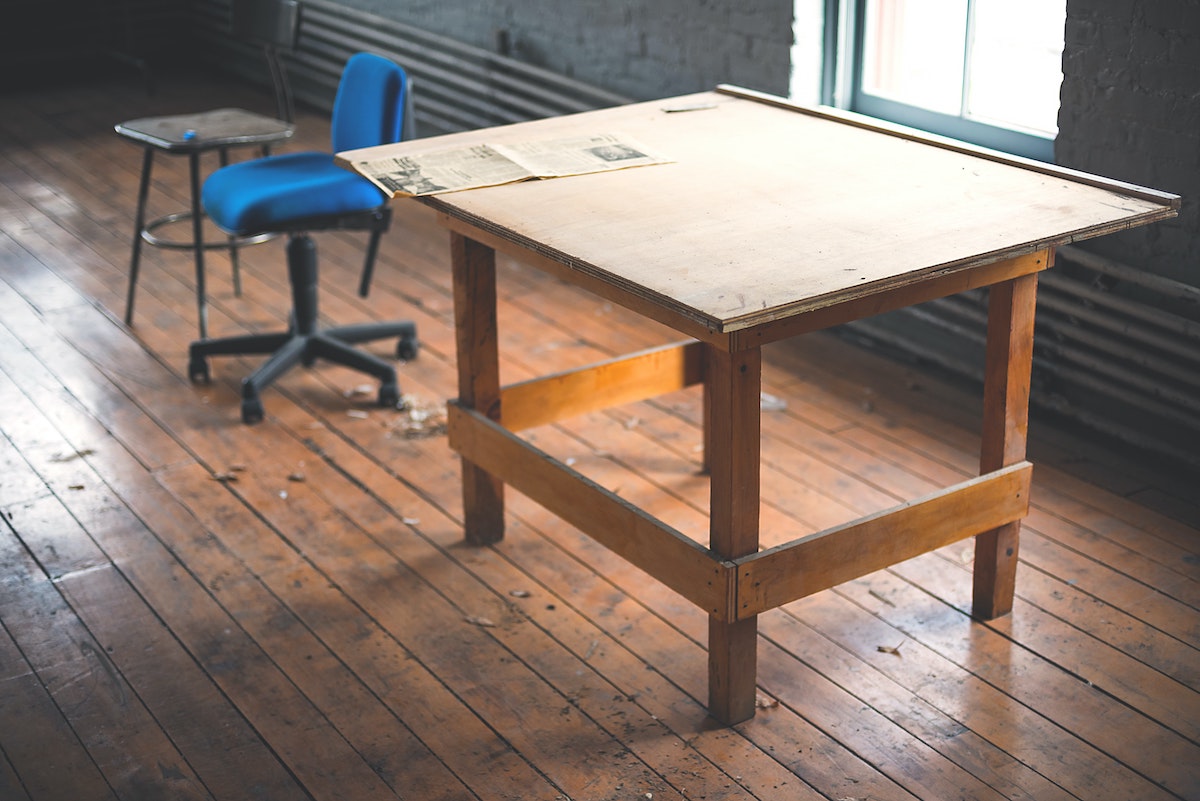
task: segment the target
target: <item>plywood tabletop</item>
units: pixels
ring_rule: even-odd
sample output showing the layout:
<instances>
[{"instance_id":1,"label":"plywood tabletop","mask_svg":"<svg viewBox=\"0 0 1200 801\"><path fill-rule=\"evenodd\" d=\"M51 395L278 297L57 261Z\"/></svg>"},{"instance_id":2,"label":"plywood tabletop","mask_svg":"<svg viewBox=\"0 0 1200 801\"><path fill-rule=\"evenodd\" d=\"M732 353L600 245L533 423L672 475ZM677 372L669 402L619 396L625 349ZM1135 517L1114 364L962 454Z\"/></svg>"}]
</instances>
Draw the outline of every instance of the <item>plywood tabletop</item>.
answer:
<instances>
[{"instance_id":1,"label":"plywood tabletop","mask_svg":"<svg viewBox=\"0 0 1200 801\"><path fill-rule=\"evenodd\" d=\"M915 134L897 134L829 112L809 110L729 89L339 154L343 162L486 142L537 141L571 135L613 132L631 137L673 163L614 172L528 182L420 198L449 216L612 285L712 331L734 332L896 288L940 275L1174 216L1180 202L1174 196L929 140Z\"/></svg>"}]
</instances>

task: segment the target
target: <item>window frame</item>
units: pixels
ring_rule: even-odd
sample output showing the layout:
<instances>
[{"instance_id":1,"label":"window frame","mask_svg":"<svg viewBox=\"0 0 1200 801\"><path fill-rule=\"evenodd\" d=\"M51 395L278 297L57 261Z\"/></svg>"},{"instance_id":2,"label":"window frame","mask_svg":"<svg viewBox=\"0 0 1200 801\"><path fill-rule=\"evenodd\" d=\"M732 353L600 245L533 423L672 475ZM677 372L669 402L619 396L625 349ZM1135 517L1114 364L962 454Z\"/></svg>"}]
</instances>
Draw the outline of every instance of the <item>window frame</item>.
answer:
<instances>
[{"instance_id":1,"label":"window frame","mask_svg":"<svg viewBox=\"0 0 1200 801\"><path fill-rule=\"evenodd\" d=\"M1023 157L1053 163L1055 138L958 116L941 113L867 93L862 89L862 73L866 33L865 19L867 0L826 0L821 102L848 110Z\"/></svg>"}]
</instances>

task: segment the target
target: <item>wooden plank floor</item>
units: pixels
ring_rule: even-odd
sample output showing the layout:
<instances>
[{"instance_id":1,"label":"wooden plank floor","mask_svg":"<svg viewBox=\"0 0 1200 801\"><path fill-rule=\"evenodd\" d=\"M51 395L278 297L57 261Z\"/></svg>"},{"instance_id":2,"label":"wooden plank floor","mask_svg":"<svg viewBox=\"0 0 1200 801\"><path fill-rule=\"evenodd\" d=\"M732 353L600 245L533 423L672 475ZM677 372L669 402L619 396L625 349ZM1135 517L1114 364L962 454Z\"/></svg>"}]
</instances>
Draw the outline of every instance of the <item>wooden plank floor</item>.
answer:
<instances>
[{"instance_id":1,"label":"wooden plank floor","mask_svg":"<svg viewBox=\"0 0 1200 801\"><path fill-rule=\"evenodd\" d=\"M121 324L139 152L111 132L121 119L228 105L268 108L266 98L239 87L167 75L149 99L134 75L0 95L0 799L780 799L1200 799L1200 523L1193 477L1162 474L1034 420L1035 496L1023 538L1015 613L987 625L970 620L970 544L949 547L764 615L760 627L760 711L754 720L726 730L705 717L705 616L525 499L510 494L508 539L484 550L462 545L457 463L433 423L454 382L447 239L418 205L399 205L369 300L354 295L362 243L354 234L321 235L322 313L331 321L408 318L418 322L423 353L401 369L402 391L428 416L374 408L357 375L329 366L289 374L264 396L267 420L251 429L239 424L238 383L254 360L214 359L212 386L186 381L186 346L196 331L190 254L147 248L134 328ZM770 543L840 523L971 475L977 460L978 399L819 334L767 351L765 389L780 403L764 416L764 519ZM685 392L533 432L541 446L686 532L703 539L706 484L698 474L699 394ZM501 324L506 382L669 340L670 333L522 267L501 263ZM215 333L280 327L288 309L281 243L244 251L244 295L235 298L224 254L208 260ZM184 206L184 162L159 158L151 214ZM327 122L304 114L295 148L323 146Z\"/></svg>"}]
</instances>

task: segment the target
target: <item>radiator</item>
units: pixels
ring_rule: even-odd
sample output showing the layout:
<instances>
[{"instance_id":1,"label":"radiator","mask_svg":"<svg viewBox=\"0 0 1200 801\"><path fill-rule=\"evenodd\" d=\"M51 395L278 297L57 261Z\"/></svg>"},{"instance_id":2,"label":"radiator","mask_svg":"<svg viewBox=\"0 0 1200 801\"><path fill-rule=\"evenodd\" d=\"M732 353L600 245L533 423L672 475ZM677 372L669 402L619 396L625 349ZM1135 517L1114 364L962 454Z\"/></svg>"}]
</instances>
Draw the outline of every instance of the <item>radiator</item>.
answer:
<instances>
[{"instance_id":1,"label":"radiator","mask_svg":"<svg viewBox=\"0 0 1200 801\"><path fill-rule=\"evenodd\" d=\"M1200 289L1120 264L1075 247L1060 248L1055 268L1040 274L1031 403L1035 408L1059 415L1105 437L1168 460L1181 467L1200 470ZM936 367L981 388L987 309L986 289L929 302L915 308L847 325L842 333L870 346Z\"/></svg>"},{"instance_id":2,"label":"radiator","mask_svg":"<svg viewBox=\"0 0 1200 801\"><path fill-rule=\"evenodd\" d=\"M326 0L304 0L300 44L294 53L283 56L297 101L329 112L343 65L350 55L362 49L392 58L407 70L413 81L417 136L423 136L495 126L629 103L629 98L478 48ZM198 0L194 7L196 33L211 64L265 85L267 80L261 54L253 48L230 40L228 32L229 0Z\"/></svg>"}]
</instances>

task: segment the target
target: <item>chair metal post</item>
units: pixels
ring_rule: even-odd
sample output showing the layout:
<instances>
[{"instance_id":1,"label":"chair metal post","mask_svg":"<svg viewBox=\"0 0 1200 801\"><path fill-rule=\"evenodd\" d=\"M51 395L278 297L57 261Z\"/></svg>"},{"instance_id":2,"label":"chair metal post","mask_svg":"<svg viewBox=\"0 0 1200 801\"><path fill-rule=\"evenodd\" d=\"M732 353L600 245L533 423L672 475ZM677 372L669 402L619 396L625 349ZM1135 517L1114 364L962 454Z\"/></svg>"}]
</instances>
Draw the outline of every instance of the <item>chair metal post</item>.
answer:
<instances>
[{"instance_id":1,"label":"chair metal post","mask_svg":"<svg viewBox=\"0 0 1200 801\"><path fill-rule=\"evenodd\" d=\"M279 118L288 122L294 122L294 101L293 96L286 72L280 62L278 50L274 45L268 44L263 47L271 76L276 102L276 110Z\"/></svg>"},{"instance_id":2,"label":"chair metal post","mask_svg":"<svg viewBox=\"0 0 1200 801\"><path fill-rule=\"evenodd\" d=\"M367 298L370 286L373 277L374 267L382 235L390 226L392 210L390 206L386 206L374 212L375 216L370 229L370 234L366 251L363 270L360 281L359 292L360 297Z\"/></svg>"},{"instance_id":3,"label":"chair metal post","mask_svg":"<svg viewBox=\"0 0 1200 801\"><path fill-rule=\"evenodd\" d=\"M242 291L240 272L239 249L239 237L230 233L227 237L231 265L234 293L235 297L241 297ZM219 151L219 162L221 167L227 166L229 162L228 149L223 147ZM269 149L269 145L264 145L264 150Z\"/></svg>"},{"instance_id":4,"label":"chair metal post","mask_svg":"<svg viewBox=\"0 0 1200 801\"><path fill-rule=\"evenodd\" d=\"M317 261L317 247L312 238L305 233L295 233L290 236L286 251L287 265L292 293L293 309L293 322L295 333L301 336L308 336L316 332L318 311Z\"/></svg>"},{"instance_id":5,"label":"chair metal post","mask_svg":"<svg viewBox=\"0 0 1200 801\"><path fill-rule=\"evenodd\" d=\"M298 0L234 0L230 7L230 27L234 35L239 38L261 43L271 80L276 102L276 111L279 119L289 122L294 122L294 102L291 87L279 56L280 49L293 50L298 41L302 15L302 8Z\"/></svg>"}]
</instances>

